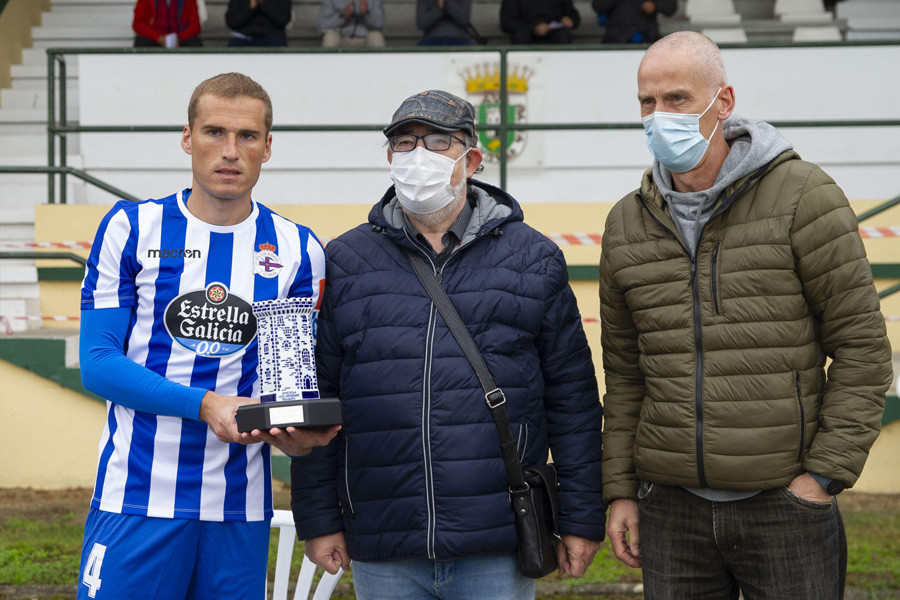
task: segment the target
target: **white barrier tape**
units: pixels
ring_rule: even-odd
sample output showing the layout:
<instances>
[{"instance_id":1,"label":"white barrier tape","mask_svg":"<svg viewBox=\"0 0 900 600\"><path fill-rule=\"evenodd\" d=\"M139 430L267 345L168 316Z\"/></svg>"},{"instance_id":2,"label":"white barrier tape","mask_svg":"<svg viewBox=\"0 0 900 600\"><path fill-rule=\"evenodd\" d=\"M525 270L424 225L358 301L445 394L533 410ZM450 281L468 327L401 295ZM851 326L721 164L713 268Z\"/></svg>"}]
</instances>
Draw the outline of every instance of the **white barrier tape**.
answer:
<instances>
[{"instance_id":1,"label":"white barrier tape","mask_svg":"<svg viewBox=\"0 0 900 600\"><path fill-rule=\"evenodd\" d=\"M0 243L0 249L6 250L41 249L91 249L92 242L78 241L60 241L58 242L10 242Z\"/></svg>"},{"instance_id":2,"label":"white barrier tape","mask_svg":"<svg viewBox=\"0 0 900 600\"><path fill-rule=\"evenodd\" d=\"M0 249L8 250L23 249L90 249L93 243L85 241L56 241L54 242L12 242L0 243ZM596 233L573 232L575 233L551 233L545 235L560 246L591 246L600 245L602 240L602 234ZM888 226L882 227L867 226L859 228L861 237L869 239L892 238L900 238L900 226ZM326 246L330 238L320 237L320 241Z\"/></svg>"}]
</instances>

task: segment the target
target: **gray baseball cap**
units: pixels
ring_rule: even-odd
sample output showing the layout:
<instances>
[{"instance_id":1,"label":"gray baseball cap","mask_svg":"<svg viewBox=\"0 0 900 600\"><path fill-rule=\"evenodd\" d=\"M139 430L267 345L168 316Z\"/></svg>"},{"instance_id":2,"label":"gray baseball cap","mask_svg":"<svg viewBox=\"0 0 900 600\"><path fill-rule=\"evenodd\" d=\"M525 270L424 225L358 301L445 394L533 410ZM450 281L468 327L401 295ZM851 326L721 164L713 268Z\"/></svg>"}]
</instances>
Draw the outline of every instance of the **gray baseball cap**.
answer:
<instances>
[{"instance_id":1,"label":"gray baseball cap","mask_svg":"<svg viewBox=\"0 0 900 600\"><path fill-rule=\"evenodd\" d=\"M474 125L475 113L473 105L466 100L441 90L429 90L414 95L406 99L395 112L390 123L383 130L384 134L389 138L397 128L405 123L414 122L425 124L444 132L462 131L475 138L475 130Z\"/></svg>"}]
</instances>

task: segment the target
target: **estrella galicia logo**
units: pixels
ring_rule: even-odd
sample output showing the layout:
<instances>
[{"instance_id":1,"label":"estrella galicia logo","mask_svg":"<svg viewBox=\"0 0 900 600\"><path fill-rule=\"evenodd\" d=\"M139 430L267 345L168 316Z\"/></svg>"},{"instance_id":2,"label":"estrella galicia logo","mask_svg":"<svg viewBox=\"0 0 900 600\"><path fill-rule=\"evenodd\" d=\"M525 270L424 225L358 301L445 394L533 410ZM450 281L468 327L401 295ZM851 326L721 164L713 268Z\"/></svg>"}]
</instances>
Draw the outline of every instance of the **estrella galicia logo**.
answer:
<instances>
[{"instance_id":1,"label":"estrella galicia logo","mask_svg":"<svg viewBox=\"0 0 900 600\"><path fill-rule=\"evenodd\" d=\"M247 346L255 336L257 331L257 321L252 311L252 306L246 300L229 292L228 287L219 282L213 282L203 290L197 290L185 293L171 301L164 312L164 323L169 334L178 344L190 351L202 356L217 357L232 354Z\"/></svg>"}]
</instances>

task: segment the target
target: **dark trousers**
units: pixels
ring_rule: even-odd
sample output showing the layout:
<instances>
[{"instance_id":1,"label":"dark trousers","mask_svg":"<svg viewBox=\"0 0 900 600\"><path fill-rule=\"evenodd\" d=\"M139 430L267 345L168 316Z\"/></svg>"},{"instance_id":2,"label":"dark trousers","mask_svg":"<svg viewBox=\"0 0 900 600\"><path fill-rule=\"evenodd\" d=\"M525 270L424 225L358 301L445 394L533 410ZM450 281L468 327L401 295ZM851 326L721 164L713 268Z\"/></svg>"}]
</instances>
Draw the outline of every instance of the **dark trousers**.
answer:
<instances>
[{"instance_id":1,"label":"dark trousers","mask_svg":"<svg viewBox=\"0 0 900 600\"><path fill-rule=\"evenodd\" d=\"M134 42L134 47L155 47L153 48L161 47L153 40L136 34ZM201 38L198 36L182 40L180 44L181 47L201 47L203 46Z\"/></svg>"},{"instance_id":2,"label":"dark trousers","mask_svg":"<svg viewBox=\"0 0 900 600\"><path fill-rule=\"evenodd\" d=\"M799 498L785 488L764 491L748 499L730 502L710 502L681 488L645 483L641 486L639 528L645 600L737 600L740 590L746 600L838 600L843 598L847 566L846 536L836 500L826 503L811 502Z\"/></svg>"},{"instance_id":3,"label":"dark trousers","mask_svg":"<svg viewBox=\"0 0 900 600\"><path fill-rule=\"evenodd\" d=\"M285 34L274 34L269 36L255 38L248 40L236 37L233 36L229 41L228 46L231 47L279 47L288 46Z\"/></svg>"}]
</instances>

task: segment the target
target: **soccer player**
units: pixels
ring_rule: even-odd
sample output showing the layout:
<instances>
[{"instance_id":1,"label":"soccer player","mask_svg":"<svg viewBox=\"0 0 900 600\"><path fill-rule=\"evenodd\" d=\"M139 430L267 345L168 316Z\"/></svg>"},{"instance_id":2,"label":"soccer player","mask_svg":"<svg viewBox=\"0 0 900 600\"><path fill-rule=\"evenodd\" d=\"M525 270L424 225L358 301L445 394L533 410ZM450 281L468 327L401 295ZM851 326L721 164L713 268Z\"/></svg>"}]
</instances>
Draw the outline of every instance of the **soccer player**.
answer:
<instances>
[{"instance_id":1,"label":"soccer player","mask_svg":"<svg viewBox=\"0 0 900 600\"><path fill-rule=\"evenodd\" d=\"M107 400L107 422L100 441L97 476L85 531L77 598L230 599L263 598L272 502L269 444L294 457L332 440L339 426L322 433L289 428L239 433L234 420L238 406L254 403L258 394L256 328L251 302L286 297L319 298L324 279L324 250L310 229L286 220L252 199L252 189L271 154L272 105L265 89L243 74L226 73L201 82L192 95L180 145L192 160L192 187L162 199L117 203L102 221L93 244L82 288L81 366L84 386Z\"/></svg>"}]
</instances>

